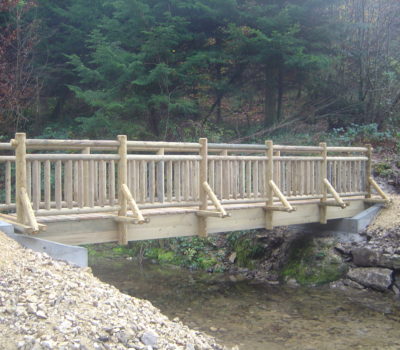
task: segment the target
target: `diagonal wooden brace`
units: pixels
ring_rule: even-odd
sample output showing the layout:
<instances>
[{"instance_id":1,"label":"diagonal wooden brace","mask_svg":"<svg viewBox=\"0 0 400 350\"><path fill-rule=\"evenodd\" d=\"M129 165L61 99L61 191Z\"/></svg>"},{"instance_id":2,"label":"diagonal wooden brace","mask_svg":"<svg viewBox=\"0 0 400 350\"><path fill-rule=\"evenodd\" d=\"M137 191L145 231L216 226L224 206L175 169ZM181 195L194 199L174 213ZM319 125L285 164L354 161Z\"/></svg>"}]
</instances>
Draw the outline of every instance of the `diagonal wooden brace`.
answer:
<instances>
[{"instance_id":1,"label":"diagonal wooden brace","mask_svg":"<svg viewBox=\"0 0 400 350\"><path fill-rule=\"evenodd\" d=\"M21 187L20 192L20 199L22 207L23 207L24 213L26 217L28 222L32 229L32 233L36 233L39 232L39 227L30 201L25 187Z\"/></svg>"},{"instance_id":2,"label":"diagonal wooden brace","mask_svg":"<svg viewBox=\"0 0 400 350\"><path fill-rule=\"evenodd\" d=\"M223 207L215 194L207 182L205 180L202 185L207 194L211 200L217 211L221 216L218 216L222 218L223 218L231 216L229 213L227 213ZM201 215L208 216L208 215L207 211L200 211L203 213L199 215ZM211 215L209 216L214 216L215 215Z\"/></svg>"},{"instance_id":3,"label":"diagonal wooden brace","mask_svg":"<svg viewBox=\"0 0 400 350\"><path fill-rule=\"evenodd\" d=\"M280 190L278 186L275 184L273 180L269 180L269 184L273 192L277 195L283 206L284 207L274 206L267 206L266 209L269 210L283 211L290 212L296 211L296 208L292 207L291 205Z\"/></svg>"},{"instance_id":4,"label":"diagonal wooden brace","mask_svg":"<svg viewBox=\"0 0 400 350\"><path fill-rule=\"evenodd\" d=\"M371 177L370 178L369 176L368 181L371 185L376 191L381 198L375 199L374 198L366 199L365 202L376 203L381 203L388 204L392 203L392 201L388 196L380 187L375 180Z\"/></svg>"},{"instance_id":5,"label":"diagonal wooden brace","mask_svg":"<svg viewBox=\"0 0 400 350\"><path fill-rule=\"evenodd\" d=\"M325 186L327 189L333 196L337 205L338 206L339 206L343 209L344 209L349 205L343 201L337 192L328 180L328 179L325 178L323 181ZM322 202L321 205L336 205L335 203L328 202L324 201L326 202Z\"/></svg>"},{"instance_id":6,"label":"diagonal wooden brace","mask_svg":"<svg viewBox=\"0 0 400 350\"><path fill-rule=\"evenodd\" d=\"M129 189L126 184L122 184L121 189L124 196L127 201L128 205L132 211L135 219L137 219L137 223L142 224L150 221L146 220L143 216L134 199Z\"/></svg>"}]
</instances>

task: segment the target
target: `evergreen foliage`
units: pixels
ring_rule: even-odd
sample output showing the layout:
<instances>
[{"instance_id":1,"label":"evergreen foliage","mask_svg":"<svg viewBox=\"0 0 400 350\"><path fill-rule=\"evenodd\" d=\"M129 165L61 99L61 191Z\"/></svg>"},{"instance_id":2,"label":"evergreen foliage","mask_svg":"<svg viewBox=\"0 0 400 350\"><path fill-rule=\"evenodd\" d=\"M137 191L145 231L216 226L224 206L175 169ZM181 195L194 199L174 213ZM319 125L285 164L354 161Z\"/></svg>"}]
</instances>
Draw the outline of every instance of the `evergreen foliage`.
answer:
<instances>
[{"instance_id":1,"label":"evergreen foliage","mask_svg":"<svg viewBox=\"0 0 400 350\"><path fill-rule=\"evenodd\" d=\"M399 34L400 3L389 0L242 0L92 0L41 0L36 3L13 0L5 3L24 7L27 3L33 10L20 23L31 30L22 33L27 38L39 38L29 48L34 49L32 82L36 80L35 108L21 103L26 128L34 126L34 133L50 136L108 138L122 132L131 138L175 140L191 139L210 134L212 139L242 137L261 129L274 130L290 121L339 129L353 124L397 125L400 111ZM16 14L4 5L0 13L0 27L5 27ZM10 56L10 48L3 34L0 44L0 54ZM12 101L4 93L0 97L4 105Z\"/></svg>"}]
</instances>

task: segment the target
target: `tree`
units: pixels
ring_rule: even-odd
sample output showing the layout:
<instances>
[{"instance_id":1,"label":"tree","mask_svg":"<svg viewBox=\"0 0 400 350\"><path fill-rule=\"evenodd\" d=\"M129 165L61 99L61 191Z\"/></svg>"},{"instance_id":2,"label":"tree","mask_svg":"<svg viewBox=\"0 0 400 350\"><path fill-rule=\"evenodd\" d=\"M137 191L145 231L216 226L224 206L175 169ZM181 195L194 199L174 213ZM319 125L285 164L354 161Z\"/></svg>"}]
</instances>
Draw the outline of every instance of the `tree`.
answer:
<instances>
[{"instance_id":1,"label":"tree","mask_svg":"<svg viewBox=\"0 0 400 350\"><path fill-rule=\"evenodd\" d=\"M38 93L40 85L33 64L33 52L38 40L36 33L37 26L37 22L34 16L34 11L36 4L32 1L10 0L0 2L0 117L0 123L4 133L12 133L22 128L28 123L31 116L37 114L38 100Z\"/></svg>"}]
</instances>

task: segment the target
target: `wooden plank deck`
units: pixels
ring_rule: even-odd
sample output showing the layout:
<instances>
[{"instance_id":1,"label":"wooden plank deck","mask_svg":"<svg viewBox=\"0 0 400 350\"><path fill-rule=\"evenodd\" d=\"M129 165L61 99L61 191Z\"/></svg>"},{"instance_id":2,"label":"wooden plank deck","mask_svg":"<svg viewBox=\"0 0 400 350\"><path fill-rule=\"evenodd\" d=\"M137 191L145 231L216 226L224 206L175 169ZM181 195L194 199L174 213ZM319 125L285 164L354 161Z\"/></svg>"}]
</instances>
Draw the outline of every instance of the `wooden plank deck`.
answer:
<instances>
[{"instance_id":1,"label":"wooden plank deck","mask_svg":"<svg viewBox=\"0 0 400 350\"><path fill-rule=\"evenodd\" d=\"M112 242L118 240L118 229L117 224L114 220L116 213L92 213L90 214L60 215L38 217L38 222L47 226L47 230L36 234L37 237L61 243L76 245L83 244ZM198 236L198 217L196 213L199 209L195 207L181 208L144 209L141 214L150 219L149 223L139 225L127 224L127 240L131 241L190 236ZM225 208L232 216L224 218L207 217L208 234L214 234L238 230L257 229L265 227L265 209L262 203L254 204L236 204L226 205ZM319 200L301 201L295 203L297 210L293 212L275 212L273 218L273 226L281 226L319 222ZM363 198L350 198L346 200L349 204L348 208L327 207L327 220L351 217L366 209ZM209 210L213 209L210 205Z\"/></svg>"}]
</instances>

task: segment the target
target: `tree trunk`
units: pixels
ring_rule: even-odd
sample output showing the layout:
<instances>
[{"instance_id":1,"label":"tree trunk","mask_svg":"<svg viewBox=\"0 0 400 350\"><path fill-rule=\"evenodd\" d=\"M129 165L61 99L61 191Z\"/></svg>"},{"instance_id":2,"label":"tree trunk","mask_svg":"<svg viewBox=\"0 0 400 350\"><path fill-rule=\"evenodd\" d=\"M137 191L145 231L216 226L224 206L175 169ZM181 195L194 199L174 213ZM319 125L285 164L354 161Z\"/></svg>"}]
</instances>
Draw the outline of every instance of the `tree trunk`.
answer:
<instances>
[{"instance_id":1,"label":"tree trunk","mask_svg":"<svg viewBox=\"0 0 400 350\"><path fill-rule=\"evenodd\" d=\"M277 103L276 95L275 72L268 67L266 67L265 74L264 100L264 124L266 128L274 124L276 120L276 114L277 110L276 101Z\"/></svg>"},{"instance_id":2,"label":"tree trunk","mask_svg":"<svg viewBox=\"0 0 400 350\"><path fill-rule=\"evenodd\" d=\"M281 120L282 116L283 99L284 87L284 69L283 64L282 62L279 66L278 72L277 87L277 110L276 119L277 121Z\"/></svg>"}]
</instances>

